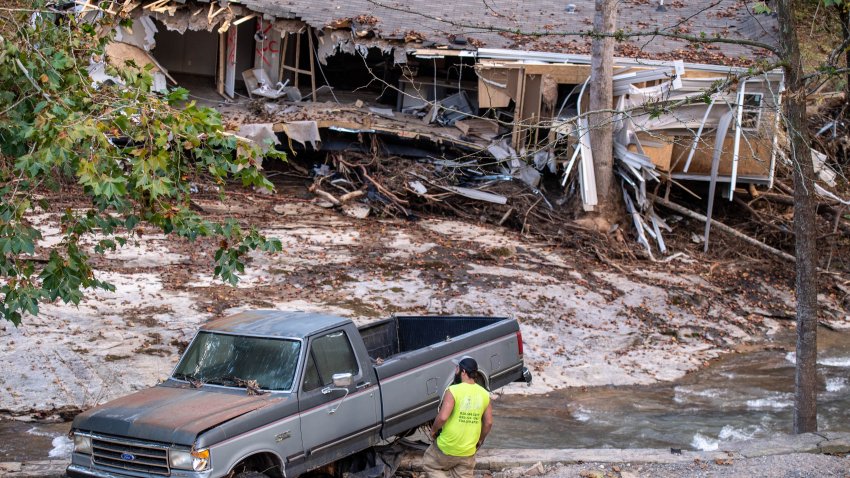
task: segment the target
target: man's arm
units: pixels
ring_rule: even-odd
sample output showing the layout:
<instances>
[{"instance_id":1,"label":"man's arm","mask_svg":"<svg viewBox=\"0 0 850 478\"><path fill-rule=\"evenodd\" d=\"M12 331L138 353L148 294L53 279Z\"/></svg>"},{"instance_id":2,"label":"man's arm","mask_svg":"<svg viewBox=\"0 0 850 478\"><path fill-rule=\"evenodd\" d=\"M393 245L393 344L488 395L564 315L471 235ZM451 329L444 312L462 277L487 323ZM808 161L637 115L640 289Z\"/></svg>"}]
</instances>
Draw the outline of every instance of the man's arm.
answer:
<instances>
[{"instance_id":1,"label":"man's arm","mask_svg":"<svg viewBox=\"0 0 850 478\"><path fill-rule=\"evenodd\" d=\"M493 422L492 413L492 409L491 404L488 404L487 408L486 408L482 417L482 425L480 437L476 446L476 448L480 448L491 429Z\"/></svg>"},{"instance_id":2,"label":"man's arm","mask_svg":"<svg viewBox=\"0 0 850 478\"><path fill-rule=\"evenodd\" d=\"M436 439L437 434L444 425L451 415L455 402L453 396L449 390L447 389L444 395L443 402L438 414L431 428L431 439Z\"/></svg>"}]
</instances>

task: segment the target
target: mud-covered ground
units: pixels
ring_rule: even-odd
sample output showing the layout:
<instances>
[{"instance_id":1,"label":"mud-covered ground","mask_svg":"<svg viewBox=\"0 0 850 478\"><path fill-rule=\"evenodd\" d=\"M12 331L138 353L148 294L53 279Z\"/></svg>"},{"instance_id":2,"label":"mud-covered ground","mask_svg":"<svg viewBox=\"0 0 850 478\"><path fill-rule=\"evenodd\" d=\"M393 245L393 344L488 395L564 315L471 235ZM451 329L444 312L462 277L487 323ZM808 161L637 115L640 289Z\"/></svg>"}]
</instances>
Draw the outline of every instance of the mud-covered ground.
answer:
<instances>
[{"instance_id":1,"label":"mud-covered ground","mask_svg":"<svg viewBox=\"0 0 850 478\"><path fill-rule=\"evenodd\" d=\"M13 415L66 416L166 378L196 328L207 320L245 308L320 310L349 317L361 324L395 314L473 314L515 316L520 322L525 343L525 361L536 377L532 386L514 385L505 388L506 393L539 393L562 387L639 384L676 379L735 346L759 343L765 335L793 325L792 271L776 274L776 268L754 266L752 261L713 261L680 253L667 262L600 262L596 254L539 242L508 230L438 217L424 217L415 221L352 218L314 204L298 188L281 188L277 194L232 193L224 203L213 196L198 195L194 201L213 217L235 216L282 240L285 250L273 256L254 254L238 288L211 280L214 243L206 242L186 243L150 232L136 237L135 243L97 260L97 275L116 285L116 293L97 291L77 306L58 304L44 305L39 317L26 317L21 327L0 323L0 411ZM39 254L59 242L58 213L75 204L65 195L49 198L57 211L38 217L44 235ZM837 328L850 328L850 318L826 296L824 321Z\"/></svg>"}]
</instances>

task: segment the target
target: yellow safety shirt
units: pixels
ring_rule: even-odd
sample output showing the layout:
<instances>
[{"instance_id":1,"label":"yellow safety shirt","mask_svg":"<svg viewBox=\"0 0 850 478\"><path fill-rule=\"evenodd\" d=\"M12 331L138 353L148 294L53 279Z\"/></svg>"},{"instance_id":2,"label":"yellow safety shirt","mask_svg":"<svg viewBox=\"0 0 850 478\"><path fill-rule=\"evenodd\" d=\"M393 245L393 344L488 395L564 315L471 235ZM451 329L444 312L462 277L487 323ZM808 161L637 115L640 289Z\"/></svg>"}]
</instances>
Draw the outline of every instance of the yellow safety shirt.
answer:
<instances>
[{"instance_id":1,"label":"yellow safety shirt","mask_svg":"<svg viewBox=\"0 0 850 478\"><path fill-rule=\"evenodd\" d=\"M475 454L478 441L480 437L483 413L487 409L490 400L488 391L482 387L476 384L460 383L449 387L448 392L452 394L455 403L451 415L443 427L437 440L437 444L441 451L447 455L454 456L471 456Z\"/></svg>"}]
</instances>

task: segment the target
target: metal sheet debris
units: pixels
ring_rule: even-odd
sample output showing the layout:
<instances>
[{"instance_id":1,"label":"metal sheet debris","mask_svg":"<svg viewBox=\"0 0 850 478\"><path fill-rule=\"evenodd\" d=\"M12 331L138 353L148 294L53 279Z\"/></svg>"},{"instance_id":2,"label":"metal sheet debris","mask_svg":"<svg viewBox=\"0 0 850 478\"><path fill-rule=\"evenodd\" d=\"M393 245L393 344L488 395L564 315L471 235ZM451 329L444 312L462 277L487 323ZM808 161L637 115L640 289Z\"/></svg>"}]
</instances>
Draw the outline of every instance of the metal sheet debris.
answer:
<instances>
[{"instance_id":1,"label":"metal sheet debris","mask_svg":"<svg viewBox=\"0 0 850 478\"><path fill-rule=\"evenodd\" d=\"M506 204L508 200L507 197L475 189L452 186L443 186L443 188L454 193L476 200L485 201L497 204Z\"/></svg>"}]
</instances>

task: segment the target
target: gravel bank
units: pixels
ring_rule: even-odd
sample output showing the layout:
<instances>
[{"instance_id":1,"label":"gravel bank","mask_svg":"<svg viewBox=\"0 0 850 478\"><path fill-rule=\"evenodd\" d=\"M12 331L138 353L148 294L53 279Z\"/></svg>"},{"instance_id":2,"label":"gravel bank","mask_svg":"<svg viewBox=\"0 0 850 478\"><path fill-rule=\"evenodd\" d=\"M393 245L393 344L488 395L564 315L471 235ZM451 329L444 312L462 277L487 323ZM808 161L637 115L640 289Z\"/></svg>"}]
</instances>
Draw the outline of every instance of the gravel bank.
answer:
<instances>
[{"instance_id":1,"label":"gravel bank","mask_svg":"<svg viewBox=\"0 0 850 478\"><path fill-rule=\"evenodd\" d=\"M737 478L746 477L779 478L827 477L846 478L850 475L850 457L802 453L730 460L718 463L701 461L688 464L679 463L671 464L626 464L590 463L565 465L546 467L544 475L536 475L548 478L633 478L642 477L665 478L692 477L717 478ZM515 475L513 469L505 472L493 474L493 478L521 476L532 476L526 473Z\"/></svg>"}]
</instances>

